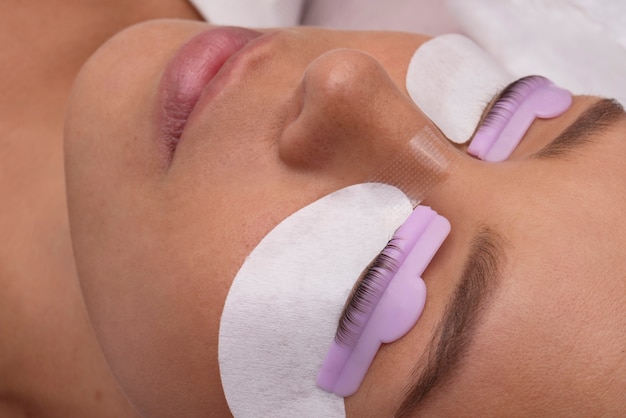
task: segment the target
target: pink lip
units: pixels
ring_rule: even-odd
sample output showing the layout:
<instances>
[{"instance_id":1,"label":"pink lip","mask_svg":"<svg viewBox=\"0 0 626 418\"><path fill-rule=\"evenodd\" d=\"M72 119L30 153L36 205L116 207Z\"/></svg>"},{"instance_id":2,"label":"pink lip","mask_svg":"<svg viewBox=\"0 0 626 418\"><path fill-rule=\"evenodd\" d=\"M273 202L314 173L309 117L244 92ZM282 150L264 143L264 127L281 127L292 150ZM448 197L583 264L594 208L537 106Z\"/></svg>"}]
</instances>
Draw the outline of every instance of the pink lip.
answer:
<instances>
[{"instance_id":1,"label":"pink lip","mask_svg":"<svg viewBox=\"0 0 626 418\"><path fill-rule=\"evenodd\" d=\"M262 33L242 28L225 27L207 30L193 37L178 50L168 64L162 77L159 88L157 108L157 140L163 148L168 160L171 159L190 115L197 103L203 91L209 84L228 59L245 46L249 42L262 35Z\"/></svg>"}]
</instances>

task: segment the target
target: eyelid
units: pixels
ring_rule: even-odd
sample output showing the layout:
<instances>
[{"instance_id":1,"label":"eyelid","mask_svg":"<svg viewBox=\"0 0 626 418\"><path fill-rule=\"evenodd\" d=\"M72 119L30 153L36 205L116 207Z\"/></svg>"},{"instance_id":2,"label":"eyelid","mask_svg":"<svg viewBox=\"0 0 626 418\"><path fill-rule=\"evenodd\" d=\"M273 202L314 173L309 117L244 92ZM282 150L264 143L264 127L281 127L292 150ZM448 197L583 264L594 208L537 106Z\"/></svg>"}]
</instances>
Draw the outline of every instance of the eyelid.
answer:
<instances>
[{"instance_id":1,"label":"eyelid","mask_svg":"<svg viewBox=\"0 0 626 418\"><path fill-rule=\"evenodd\" d=\"M393 237L371 264L354 289L343 312L336 334L336 341L347 345L354 344L388 285L404 262L414 246L418 244L429 227L438 218L444 218L429 207L420 205L416 207L403 224L398 228Z\"/></svg>"},{"instance_id":2,"label":"eyelid","mask_svg":"<svg viewBox=\"0 0 626 418\"><path fill-rule=\"evenodd\" d=\"M483 110L481 117L472 136L472 139L476 133L479 129L492 114L494 107L510 93L513 92L514 94L518 86L530 80L538 78L545 78L537 75L530 75L522 77L511 82L502 89L489 101Z\"/></svg>"},{"instance_id":3,"label":"eyelid","mask_svg":"<svg viewBox=\"0 0 626 418\"><path fill-rule=\"evenodd\" d=\"M426 288L422 275L450 232L450 223L442 216L427 206L417 206L397 232L383 252L393 258L395 269L382 272L381 276L367 274L359 285L355 293L365 285L371 287L372 292L367 294L368 300L351 300L347 311L355 313L354 322L344 323L346 316L342 318L337 334L329 349L317 379L318 385L323 389L341 396L349 396L357 390L381 344L393 342L405 335L413 327L420 317L426 301ZM347 333L343 337L339 335L343 322ZM364 306L360 305L364 302L368 303Z\"/></svg>"},{"instance_id":4,"label":"eyelid","mask_svg":"<svg viewBox=\"0 0 626 418\"><path fill-rule=\"evenodd\" d=\"M517 80L506 87L498 97L493 101L478 127L467 149L468 153L484 161L491 162L499 162L508 159L521 141L536 118L550 119L561 115L569 109L572 103L572 96L570 92L555 85L544 76L532 75Z\"/></svg>"}]
</instances>

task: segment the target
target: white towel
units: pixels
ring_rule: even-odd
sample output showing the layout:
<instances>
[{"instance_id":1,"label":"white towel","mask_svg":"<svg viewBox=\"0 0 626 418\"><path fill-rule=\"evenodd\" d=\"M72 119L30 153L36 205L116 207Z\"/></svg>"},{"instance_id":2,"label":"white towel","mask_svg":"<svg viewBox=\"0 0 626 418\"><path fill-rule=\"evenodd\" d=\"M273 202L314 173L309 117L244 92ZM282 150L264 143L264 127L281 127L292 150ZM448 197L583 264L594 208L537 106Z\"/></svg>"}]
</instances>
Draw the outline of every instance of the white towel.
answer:
<instances>
[{"instance_id":1,"label":"white towel","mask_svg":"<svg viewBox=\"0 0 626 418\"><path fill-rule=\"evenodd\" d=\"M301 16L304 0L189 0L206 20L212 23L220 25L227 25L249 27L253 28L270 27L291 26L299 24Z\"/></svg>"},{"instance_id":2,"label":"white towel","mask_svg":"<svg viewBox=\"0 0 626 418\"><path fill-rule=\"evenodd\" d=\"M575 94L588 94L616 98L626 105L626 1L616 0L446 0L451 12L456 17L463 32L489 52L514 75L542 74L557 84L570 90Z\"/></svg>"}]
</instances>

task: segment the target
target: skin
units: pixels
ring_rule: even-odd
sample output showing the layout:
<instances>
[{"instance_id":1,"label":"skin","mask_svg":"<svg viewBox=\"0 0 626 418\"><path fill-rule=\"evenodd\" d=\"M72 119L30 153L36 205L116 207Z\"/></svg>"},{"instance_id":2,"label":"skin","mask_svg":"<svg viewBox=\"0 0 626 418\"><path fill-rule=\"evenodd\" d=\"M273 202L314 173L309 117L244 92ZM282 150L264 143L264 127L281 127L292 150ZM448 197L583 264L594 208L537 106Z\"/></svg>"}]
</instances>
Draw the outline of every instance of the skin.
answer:
<instances>
[{"instance_id":1,"label":"skin","mask_svg":"<svg viewBox=\"0 0 626 418\"><path fill-rule=\"evenodd\" d=\"M467 414L472 412L483 415L620 415L623 393L623 270L619 251L624 227L614 222L622 213L623 168L618 158L623 127L607 134L601 147L584 149L568 163L544 169L546 178L554 179L543 186L543 195L536 194L537 175L530 176L537 164L493 168L464 161L463 184L447 183L426 201L453 222L453 233L425 277L429 286L429 306L418 326L404 339L381 350L361 390L345 403L353 416L385 414L397 403L398 388L389 386L396 379L384 379L393 365L403 377L423 351L425 337L439 317L452 285L449 282L461 268L458 266L435 268L467 253L469 236L481 221L500 224L506 232L508 248L521 248L507 257L533 257L535 275L526 258L523 265L506 265L508 287L503 286L455 384L429 399L424 408L431 415ZM89 3L50 0L45 3L5 0L0 4L0 33L4 46L0 49L0 130L4 152L0 153L0 196L4 205L0 219L0 415L4 417L42 416L42 417L90 416L116 417L138 416L117 385L95 339L81 292L70 245L62 150L65 108L69 89L84 61L111 36L134 23L162 17L200 19L186 1L167 0L134 1L110 0ZM151 404L166 415L223 416L226 412L216 372L214 328L231 277L241 260L271 226L314 198L359 179L351 167L341 174L300 165L311 158L282 155L299 190L304 182L307 194L291 193L287 207L282 199L274 211L263 207L263 213L236 213L247 219L245 234L228 233L223 221L233 222L232 208L259 208L248 190L249 202L232 195L217 208L215 201L199 201L194 192L204 187L234 189L227 184L208 183L205 177L184 174L186 184L162 188L162 193L181 200L169 210L186 207L186 213L197 213L193 227L211 229L211 237L203 237L161 218L160 232L145 220L133 222L133 229L106 238L120 245L133 243L125 258L146 250L137 248L137 227L153 230L143 239L155 248L150 237L167 233L168 248L162 248L172 265L158 273L165 277L167 269L196 272L177 282L159 276L158 285L148 289L129 286L129 294L119 294L116 300L99 302L115 311L121 295L145 305L161 293L160 302L173 297L167 286L178 286L177 301L167 301L168 306L193 303L201 298L205 312L182 312L179 305L170 319L162 308L152 318L123 316L130 312L144 314L129 306L122 316L122 338L111 337L107 344L104 329L97 329L119 380L136 405ZM379 108L355 115L344 105L355 99L354 87L343 85L359 75L360 71L349 73L337 90L318 88L320 103L331 104L322 118L313 111L310 123L328 133L337 132L341 126L343 135L333 135L352 148L362 140L370 141L368 150L356 148L365 162L370 152L391 153L388 142L382 150L381 138L403 138L402 134L422 125L422 116L404 100L402 86L394 93L379 89L399 113L384 118ZM384 64L393 81L401 86L407 57L423 38L415 37L396 52L398 59L383 58L389 51L388 45L363 47L345 37L320 43L320 48L355 47L369 53ZM166 48L147 55L142 64L128 59L147 52L146 44L132 43L132 47L118 51L124 58L123 73L150 63L162 70L162 59L197 30L179 28L175 37L171 21L167 28L169 38L158 45ZM578 97L572 112L552 122L536 122L516 154L521 159L563 128L574 115L594 100ZM120 376L120 356L139 357L132 351L146 350L147 342L160 337L159 352L137 367L144 373L131 383L128 376ZM155 270L163 267L163 251L138 260L134 270L115 277L139 277L135 284L153 283L156 273L147 280L139 270L150 262ZM594 240L578 252L571 252L573 235L581 235L581 221L590 222L586 213L593 213ZM552 204L551 218L526 219L508 231L514 221L528 217L528 211L519 207L520 195L525 203L543 209ZM368 114L384 119L370 136L350 129L368 122L363 115ZM99 180L91 178L84 199L103 186L113 167L109 166ZM280 76L301 79L303 62L285 69L273 68ZM110 119L104 127L101 117L84 121L83 132L112 128ZM156 194L143 200L144 207L136 212L154 212L154 206L167 206ZM192 338L178 341L176 332L139 334L163 326L169 329L185 325L188 329L179 331L185 339L192 332ZM539 239L552 242L558 224L559 239L551 253L536 247ZM282 192L272 196L270 183L276 179L268 176L263 202L286 198ZM105 257L118 265L118 272L128 266L120 262L120 251ZM208 286L206 260L210 260L216 281ZM493 184L491 190L499 190L498 200L477 186ZM179 254L179 250L207 245L195 254ZM100 146L129 138L107 136ZM511 214L504 204L512 199L519 213ZM211 253L220 237L229 247ZM94 295L88 303L95 323L97 321ZM147 34L149 26L119 36ZM563 189L562 171L569 173L569 189ZM573 205L567 190L583 195ZM129 334L137 345L129 349L123 348ZM510 188L530 175L516 194ZM230 216L206 216L219 210L228 211ZM158 395L137 389L137 383L149 391L158 386ZM145 156L127 156L136 166ZM140 87L150 97L156 86ZM565 280L577 283L576 289L566 289ZM106 198L124 207L112 192ZM85 289L89 288L90 276L81 277ZM558 203L568 209L567 223ZM145 140L146 131L140 131L135 138ZM526 365L523 377L516 365ZM151 104L135 98L140 107ZM346 116L356 123L344 126ZM465 204L450 201L453 194ZM72 223L85 214L74 213ZM203 295L188 296L197 288ZM342 108L335 98L346 98ZM174 379L163 384L153 379ZM178 366L189 373L175 373ZM414 123L404 121L409 113ZM90 141L89 135L75 141ZM93 247L78 252L95 252ZM583 301L581 295L594 295ZM324 86L324 71L319 72ZM301 123L303 132L311 131ZM145 207L152 200L152 210Z\"/></svg>"},{"instance_id":2,"label":"skin","mask_svg":"<svg viewBox=\"0 0 626 418\"><path fill-rule=\"evenodd\" d=\"M76 81L69 102L65 134L67 190L73 246L83 294L101 346L119 384L140 412L148 416L220 416L228 413L219 380L217 338L221 310L231 282L247 254L272 227L294 211L339 188L367 180L373 167L388 159L419 129L431 125L443 144L446 140L408 98L403 86L409 57L428 38L408 34L335 32L304 28L276 32L238 63L225 87L211 101L193 111L171 163L165 164L155 138L154 116L160 76L168 61L182 44L208 27L202 23L159 21L138 25L114 37L89 60ZM483 163L450 146L447 152L459 160L455 173L423 201L450 220L453 231L423 276L430 292L423 318L402 340L381 349L357 394L345 400L348 416L391 416L399 405L415 364L420 371L420 360L458 280L476 232L485 226L498 231L503 243L502 279L485 311L472 344L450 380L426 397L420 409L425 416L580 416L620 415L625 401L626 294L624 250L626 226L617 221L625 209L624 118L594 141L558 160L540 160L529 157L565 129L580 114L599 99L577 96L571 109L558 119L535 122L510 160L499 164Z\"/></svg>"},{"instance_id":3,"label":"skin","mask_svg":"<svg viewBox=\"0 0 626 418\"><path fill-rule=\"evenodd\" d=\"M199 18L187 2L157 1L134 1L130 7L127 1L108 0L96 2L65 1L30 2L7 0L0 3L0 92L0 143L0 199L2 206L0 221L0 376L0 417L136 417L136 413L117 386L103 357L93 332L80 290L73 259L67 212L63 160L63 132L65 108L70 88L81 66L102 43L125 27L145 20L166 17Z\"/></svg>"}]
</instances>

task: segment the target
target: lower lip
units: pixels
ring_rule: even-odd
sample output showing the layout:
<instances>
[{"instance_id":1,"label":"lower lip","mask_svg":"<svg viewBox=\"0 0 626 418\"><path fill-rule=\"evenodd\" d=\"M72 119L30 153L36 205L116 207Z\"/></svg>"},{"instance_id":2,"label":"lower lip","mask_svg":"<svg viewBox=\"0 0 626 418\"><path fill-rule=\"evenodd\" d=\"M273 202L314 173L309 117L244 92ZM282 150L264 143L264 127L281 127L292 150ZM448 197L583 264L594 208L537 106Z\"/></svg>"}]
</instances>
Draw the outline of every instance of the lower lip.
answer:
<instances>
[{"instance_id":1,"label":"lower lip","mask_svg":"<svg viewBox=\"0 0 626 418\"><path fill-rule=\"evenodd\" d=\"M172 157L190 115L205 88L211 81L227 60L252 40L262 35L262 33L242 28L225 27L207 30L193 37L178 50L168 64L161 79L158 95L156 122L157 123L158 141L170 161Z\"/></svg>"}]
</instances>

